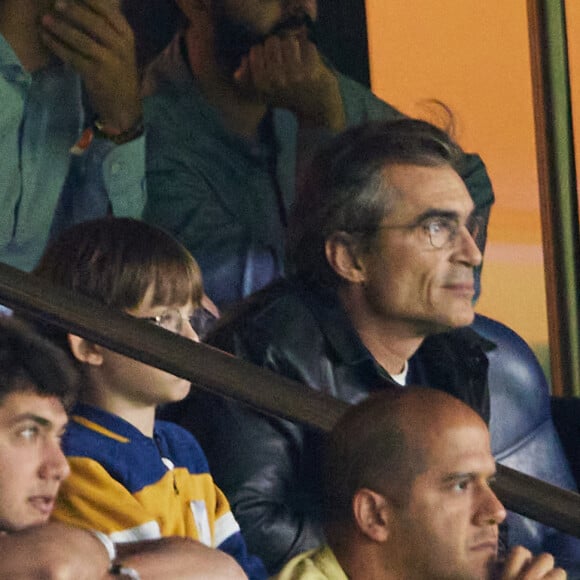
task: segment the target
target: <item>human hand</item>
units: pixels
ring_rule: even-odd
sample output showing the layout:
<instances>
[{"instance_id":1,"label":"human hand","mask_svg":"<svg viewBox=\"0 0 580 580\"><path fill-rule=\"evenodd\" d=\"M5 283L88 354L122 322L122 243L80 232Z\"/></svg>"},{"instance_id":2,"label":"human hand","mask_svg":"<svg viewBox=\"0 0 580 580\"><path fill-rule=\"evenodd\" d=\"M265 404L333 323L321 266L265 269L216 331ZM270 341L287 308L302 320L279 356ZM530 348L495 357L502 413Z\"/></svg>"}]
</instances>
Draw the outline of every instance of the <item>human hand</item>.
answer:
<instances>
[{"instance_id":1,"label":"human hand","mask_svg":"<svg viewBox=\"0 0 580 580\"><path fill-rule=\"evenodd\" d=\"M95 113L107 132L113 135L120 134L135 126L142 114L133 32L121 11L119 0L56 0L52 11L41 18L42 39L50 50L64 62L70 64L82 78Z\"/></svg>"},{"instance_id":2,"label":"human hand","mask_svg":"<svg viewBox=\"0 0 580 580\"><path fill-rule=\"evenodd\" d=\"M316 126L323 126L339 132L345 127L345 117L343 104L336 75L324 62L315 45L309 39L293 35L283 36L271 35L261 44L251 47L249 54L243 57L239 68L234 74L234 79L243 91L255 94L265 103L273 107L286 108L296 113L302 124Z\"/></svg>"},{"instance_id":3,"label":"human hand","mask_svg":"<svg viewBox=\"0 0 580 580\"><path fill-rule=\"evenodd\" d=\"M500 580L537 580L535 579L565 580L567 576L566 572L560 568L556 568L553 556L547 553L544 553L534 557L531 552L521 546L517 546L510 551L499 575Z\"/></svg>"}]
</instances>

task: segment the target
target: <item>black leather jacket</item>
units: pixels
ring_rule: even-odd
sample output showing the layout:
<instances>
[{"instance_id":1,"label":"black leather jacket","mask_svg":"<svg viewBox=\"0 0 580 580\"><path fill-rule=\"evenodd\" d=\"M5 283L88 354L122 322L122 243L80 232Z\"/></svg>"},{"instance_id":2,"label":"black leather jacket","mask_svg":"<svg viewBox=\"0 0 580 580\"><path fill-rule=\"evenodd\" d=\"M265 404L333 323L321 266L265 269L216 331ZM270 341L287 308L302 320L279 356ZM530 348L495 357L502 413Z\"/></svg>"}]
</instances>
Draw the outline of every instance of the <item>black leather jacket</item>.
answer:
<instances>
[{"instance_id":1,"label":"black leather jacket","mask_svg":"<svg viewBox=\"0 0 580 580\"><path fill-rule=\"evenodd\" d=\"M170 417L189 429L197 436L209 459L212 474L231 502L250 550L261 557L272 574L293 555L319 545L322 539L319 473L322 434L284 420L264 416L241 405L203 393L194 392ZM333 294L313 290L296 281L283 281L256 295L235 318L225 322L208 341L213 345L347 402L355 403L365 398L374 390L398 387L387 373L378 365L358 337ZM408 382L423 384L449 392L472 406L487 422L489 418L489 398L486 380L488 363L485 352L494 345L468 328L427 338L411 361Z\"/></svg>"}]
</instances>

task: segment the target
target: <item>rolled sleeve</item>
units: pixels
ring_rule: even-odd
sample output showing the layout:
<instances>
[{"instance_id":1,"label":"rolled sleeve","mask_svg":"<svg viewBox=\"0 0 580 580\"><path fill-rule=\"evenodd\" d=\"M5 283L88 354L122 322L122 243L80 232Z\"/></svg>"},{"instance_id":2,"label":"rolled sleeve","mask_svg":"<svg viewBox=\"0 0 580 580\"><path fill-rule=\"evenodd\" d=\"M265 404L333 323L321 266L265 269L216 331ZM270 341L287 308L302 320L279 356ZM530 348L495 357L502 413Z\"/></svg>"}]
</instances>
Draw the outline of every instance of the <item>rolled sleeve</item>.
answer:
<instances>
[{"instance_id":1,"label":"rolled sleeve","mask_svg":"<svg viewBox=\"0 0 580 580\"><path fill-rule=\"evenodd\" d=\"M103 179L113 213L115 216L141 218L144 209L146 200L145 161L145 135L127 143L112 147L103 159Z\"/></svg>"}]
</instances>

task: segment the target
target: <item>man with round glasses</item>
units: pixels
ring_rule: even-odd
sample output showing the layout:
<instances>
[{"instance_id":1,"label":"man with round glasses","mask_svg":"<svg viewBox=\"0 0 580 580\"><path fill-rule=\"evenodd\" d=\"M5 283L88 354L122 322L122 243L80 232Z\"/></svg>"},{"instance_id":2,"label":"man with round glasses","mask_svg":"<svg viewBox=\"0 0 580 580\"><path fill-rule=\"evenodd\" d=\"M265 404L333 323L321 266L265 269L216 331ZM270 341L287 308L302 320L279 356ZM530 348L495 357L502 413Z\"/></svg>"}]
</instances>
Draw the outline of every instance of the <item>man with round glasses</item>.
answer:
<instances>
[{"instance_id":1,"label":"man with round glasses","mask_svg":"<svg viewBox=\"0 0 580 580\"><path fill-rule=\"evenodd\" d=\"M474 320L474 272L483 259L477 244L479 225L469 193L461 177L462 152L446 133L427 123L410 119L370 124L346 130L317 155L303 180L289 225L286 260L292 276L255 296L229 321L208 338L209 343L349 403L357 403L375 391L415 384L437 388L461 399L489 423L488 354L496 346L468 327ZM319 478L321 435L303 426L261 415L242 406L197 393L180 405L173 418L194 432L202 442L219 485L227 492L250 548L260 555L273 574L296 553L319 546L323 538L320 523L321 489ZM504 417L494 419L498 425L508 420Z\"/></svg>"},{"instance_id":2,"label":"man with round glasses","mask_svg":"<svg viewBox=\"0 0 580 580\"><path fill-rule=\"evenodd\" d=\"M207 294L223 309L259 290L285 273L284 247L288 216L295 199L296 181L305 158L315 145L347 127L374 119L397 119L403 115L357 82L339 73L323 54L315 39L318 27L318 2L314 0L176 0L182 26L166 49L149 66L144 77L144 105L147 122L147 202L144 219L172 233L190 250L202 267ZM480 212L488 216L494 197L486 169L478 155L467 155L462 174Z\"/></svg>"}]
</instances>

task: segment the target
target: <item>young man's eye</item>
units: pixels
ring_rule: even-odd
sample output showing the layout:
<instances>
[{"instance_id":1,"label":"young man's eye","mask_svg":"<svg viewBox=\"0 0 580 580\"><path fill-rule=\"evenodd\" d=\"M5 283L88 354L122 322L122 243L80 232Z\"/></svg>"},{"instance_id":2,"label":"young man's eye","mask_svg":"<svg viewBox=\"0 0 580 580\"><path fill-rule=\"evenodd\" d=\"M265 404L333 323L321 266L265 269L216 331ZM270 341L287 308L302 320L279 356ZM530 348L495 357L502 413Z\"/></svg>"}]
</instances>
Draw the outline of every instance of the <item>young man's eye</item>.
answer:
<instances>
[{"instance_id":1,"label":"young man's eye","mask_svg":"<svg viewBox=\"0 0 580 580\"><path fill-rule=\"evenodd\" d=\"M461 492L466 491L469 487L471 480L467 479L465 480L456 481L452 486L452 490L456 492Z\"/></svg>"},{"instance_id":2,"label":"young man's eye","mask_svg":"<svg viewBox=\"0 0 580 580\"><path fill-rule=\"evenodd\" d=\"M38 436L39 432L39 428L36 426L29 426L20 430L18 434L19 437L26 440L32 440Z\"/></svg>"}]
</instances>

